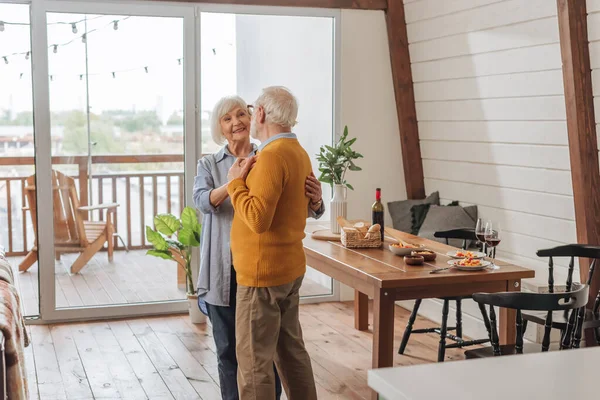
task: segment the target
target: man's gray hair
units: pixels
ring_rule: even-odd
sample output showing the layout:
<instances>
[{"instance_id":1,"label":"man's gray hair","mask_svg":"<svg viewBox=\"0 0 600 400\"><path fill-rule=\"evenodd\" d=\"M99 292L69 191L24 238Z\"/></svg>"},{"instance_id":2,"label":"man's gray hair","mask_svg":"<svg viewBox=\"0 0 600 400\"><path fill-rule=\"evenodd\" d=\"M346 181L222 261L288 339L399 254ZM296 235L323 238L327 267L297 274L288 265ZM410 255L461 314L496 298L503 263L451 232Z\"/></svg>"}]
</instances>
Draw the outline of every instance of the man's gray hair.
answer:
<instances>
[{"instance_id":1,"label":"man's gray hair","mask_svg":"<svg viewBox=\"0 0 600 400\"><path fill-rule=\"evenodd\" d=\"M282 86L272 86L263 89L262 94L259 96L254 105L256 110L260 105L264 108L266 116L265 117L265 122L291 129L293 127L297 124L298 104L296 99L289 89Z\"/></svg>"},{"instance_id":2,"label":"man's gray hair","mask_svg":"<svg viewBox=\"0 0 600 400\"><path fill-rule=\"evenodd\" d=\"M211 134L214 142L218 145L223 145L226 143L226 139L222 131L220 123L221 118L228 113L237 108L241 108L246 111L248 110L247 103L240 97L236 95L234 96L227 96L220 99L215 105L211 117L210 125L211 127Z\"/></svg>"}]
</instances>

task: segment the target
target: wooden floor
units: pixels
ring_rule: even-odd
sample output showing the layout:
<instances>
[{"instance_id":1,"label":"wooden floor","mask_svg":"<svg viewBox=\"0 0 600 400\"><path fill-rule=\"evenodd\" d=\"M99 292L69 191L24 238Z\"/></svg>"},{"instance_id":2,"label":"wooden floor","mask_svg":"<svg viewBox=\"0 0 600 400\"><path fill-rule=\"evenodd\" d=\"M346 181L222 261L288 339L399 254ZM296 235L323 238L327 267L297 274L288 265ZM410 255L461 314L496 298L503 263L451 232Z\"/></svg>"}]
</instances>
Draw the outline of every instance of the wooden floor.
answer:
<instances>
[{"instance_id":1,"label":"wooden floor","mask_svg":"<svg viewBox=\"0 0 600 400\"><path fill-rule=\"evenodd\" d=\"M185 299L185 290L177 287L175 262L147 256L145 250L115 251L113 263L109 262L105 252L98 253L92 259L78 274L71 274L69 270L78 254L65 254L55 263L56 305L60 308L150 302ZM39 315L38 264L36 263L26 272L18 272L18 265L23 257L12 257L8 259L14 269L21 297L24 315ZM331 290L305 277L300 295L307 296L327 293Z\"/></svg>"},{"instance_id":2,"label":"wooden floor","mask_svg":"<svg viewBox=\"0 0 600 400\"><path fill-rule=\"evenodd\" d=\"M33 344L25 350L31 398L44 400L63 399L220 399L214 343L209 324L193 325L187 316L179 315L166 317L55 325L32 325L28 327ZM320 399L368 399L370 394L367 384L367 372L371 364L372 333L353 330L353 308L351 303L322 303L301 305L301 319L306 346L311 356L313 369ZM406 365L436 362L438 338L432 334L418 334L411 338L405 355L394 354L395 365ZM409 314L402 308L396 306L395 331L395 348L399 346L400 339ZM447 360L463 359L463 350L450 348L447 352ZM433 326L430 321L418 318L417 327Z\"/></svg>"}]
</instances>

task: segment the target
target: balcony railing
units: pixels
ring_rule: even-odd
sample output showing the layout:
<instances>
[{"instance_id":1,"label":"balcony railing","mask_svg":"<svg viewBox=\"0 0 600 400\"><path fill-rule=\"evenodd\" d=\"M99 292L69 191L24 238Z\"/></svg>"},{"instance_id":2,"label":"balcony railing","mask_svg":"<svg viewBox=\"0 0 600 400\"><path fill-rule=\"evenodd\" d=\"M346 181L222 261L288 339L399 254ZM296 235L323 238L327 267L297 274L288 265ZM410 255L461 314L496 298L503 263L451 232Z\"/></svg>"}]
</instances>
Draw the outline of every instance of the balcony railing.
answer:
<instances>
[{"instance_id":1,"label":"balcony railing","mask_svg":"<svg viewBox=\"0 0 600 400\"><path fill-rule=\"evenodd\" d=\"M145 237L145 225L151 225L153 217L157 212L167 212L180 213L184 200L184 177L183 166L184 156L176 154L155 154L151 155L99 155L91 157L91 163L94 169L111 164L134 165L155 165L159 163L178 163L182 165L169 171L154 171L150 168L134 171L105 171L93 174L90 186L88 156L60 156L52 157L52 166L70 175L78 182L79 197L81 205L97 204L104 202L112 202L119 203L116 216L116 231L119 236L115 236L114 241L115 249L125 249L124 242L129 249L144 249L149 247ZM7 176L5 167L34 165L34 157L0 157L0 193L5 195L6 199L0 198L0 222L5 228L1 244L6 248L7 256L18 256L27 254L34 241L32 224L29 212L24 210L25 202L24 188L27 176ZM99 219L103 216L98 213L90 215L90 219Z\"/></svg>"}]
</instances>

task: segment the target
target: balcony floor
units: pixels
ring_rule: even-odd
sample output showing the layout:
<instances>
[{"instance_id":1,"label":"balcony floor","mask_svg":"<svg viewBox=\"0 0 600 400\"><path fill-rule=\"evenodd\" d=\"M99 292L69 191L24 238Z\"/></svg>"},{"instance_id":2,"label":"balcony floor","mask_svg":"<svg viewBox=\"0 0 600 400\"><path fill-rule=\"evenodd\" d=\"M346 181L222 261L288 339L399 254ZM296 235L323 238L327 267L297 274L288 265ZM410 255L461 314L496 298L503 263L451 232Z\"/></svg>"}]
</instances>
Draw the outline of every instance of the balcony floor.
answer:
<instances>
[{"instance_id":1,"label":"balcony floor","mask_svg":"<svg viewBox=\"0 0 600 400\"><path fill-rule=\"evenodd\" d=\"M59 308L151 302L181 299L185 299L185 290L177 287L176 263L145 255L146 250L133 250L128 252L124 251L115 251L113 263L109 263L106 252L100 252L77 274L70 274L69 269L78 254L67 254L62 256L60 261L56 261L56 303ZM17 279L24 311L24 315L38 315L38 263L34 264L27 272L17 272L19 263L24 257L10 257L9 260L13 266ZM302 296L308 296L328 293L330 289L306 277L300 292Z\"/></svg>"}]
</instances>

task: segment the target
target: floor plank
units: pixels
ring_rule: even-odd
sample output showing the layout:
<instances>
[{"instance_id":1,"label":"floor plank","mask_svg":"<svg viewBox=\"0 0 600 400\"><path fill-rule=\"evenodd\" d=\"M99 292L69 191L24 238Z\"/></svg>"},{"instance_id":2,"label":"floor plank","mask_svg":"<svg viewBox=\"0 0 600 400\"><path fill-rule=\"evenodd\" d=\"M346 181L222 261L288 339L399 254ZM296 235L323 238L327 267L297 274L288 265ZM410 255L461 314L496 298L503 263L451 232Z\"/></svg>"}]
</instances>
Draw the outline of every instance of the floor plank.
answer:
<instances>
[{"instance_id":1,"label":"floor plank","mask_svg":"<svg viewBox=\"0 0 600 400\"><path fill-rule=\"evenodd\" d=\"M37 378L38 390L40 398L46 400L60 400L67 399L61 375L54 345L51 335L49 326L34 325L30 326L31 338L31 342L35 363L35 367Z\"/></svg>"},{"instance_id":2,"label":"floor plank","mask_svg":"<svg viewBox=\"0 0 600 400\"><path fill-rule=\"evenodd\" d=\"M136 319L127 322L132 331L146 352L174 397L178 400L181 399L197 399L198 395L193 387L178 365L169 354L158 338L155 332L147 324L144 320Z\"/></svg>"},{"instance_id":3,"label":"floor plank","mask_svg":"<svg viewBox=\"0 0 600 400\"><path fill-rule=\"evenodd\" d=\"M126 321L110 321L108 324L122 350L133 369L135 374L144 390L150 399L173 399L171 393L148 355L130 328Z\"/></svg>"},{"instance_id":4,"label":"floor plank","mask_svg":"<svg viewBox=\"0 0 600 400\"><path fill-rule=\"evenodd\" d=\"M76 345L73 339L72 333L69 325L55 325L50 328L50 330L63 383L68 399L92 399L93 395Z\"/></svg>"}]
</instances>

